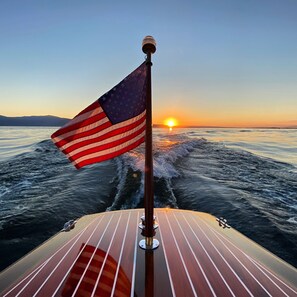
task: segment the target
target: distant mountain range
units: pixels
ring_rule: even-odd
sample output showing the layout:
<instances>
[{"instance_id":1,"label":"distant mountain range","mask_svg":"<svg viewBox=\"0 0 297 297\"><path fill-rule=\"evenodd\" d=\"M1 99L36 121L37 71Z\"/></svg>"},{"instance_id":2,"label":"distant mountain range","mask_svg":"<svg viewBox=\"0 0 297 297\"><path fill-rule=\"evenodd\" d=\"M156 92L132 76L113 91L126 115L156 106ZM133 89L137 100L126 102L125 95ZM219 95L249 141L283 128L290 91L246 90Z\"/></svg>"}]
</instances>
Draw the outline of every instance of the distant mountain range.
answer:
<instances>
[{"instance_id":1,"label":"distant mountain range","mask_svg":"<svg viewBox=\"0 0 297 297\"><path fill-rule=\"evenodd\" d=\"M32 116L12 117L8 117L0 115L0 126L59 126L59 127L64 125L65 123L69 121L70 120L66 118L62 118L54 116L46 115L48 116Z\"/></svg>"}]
</instances>

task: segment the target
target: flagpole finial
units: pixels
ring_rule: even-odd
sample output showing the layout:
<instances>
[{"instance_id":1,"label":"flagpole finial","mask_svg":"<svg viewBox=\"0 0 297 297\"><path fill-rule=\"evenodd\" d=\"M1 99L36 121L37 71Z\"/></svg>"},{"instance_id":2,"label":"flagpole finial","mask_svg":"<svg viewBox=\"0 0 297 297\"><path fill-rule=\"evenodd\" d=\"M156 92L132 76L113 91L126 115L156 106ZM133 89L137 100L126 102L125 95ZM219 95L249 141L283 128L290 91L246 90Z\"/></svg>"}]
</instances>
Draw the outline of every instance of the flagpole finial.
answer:
<instances>
[{"instance_id":1,"label":"flagpole finial","mask_svg":"<svg viewBox=\"0 0 297 297\"><path fill-rule=\"evenodd\" d=\"M142 45L142 51L146 54L151 53L151 54L155 53L156 49L156 42L154 38L151 36L150 35L146 36L143 40Z\"/></svg>"}]
</instances>

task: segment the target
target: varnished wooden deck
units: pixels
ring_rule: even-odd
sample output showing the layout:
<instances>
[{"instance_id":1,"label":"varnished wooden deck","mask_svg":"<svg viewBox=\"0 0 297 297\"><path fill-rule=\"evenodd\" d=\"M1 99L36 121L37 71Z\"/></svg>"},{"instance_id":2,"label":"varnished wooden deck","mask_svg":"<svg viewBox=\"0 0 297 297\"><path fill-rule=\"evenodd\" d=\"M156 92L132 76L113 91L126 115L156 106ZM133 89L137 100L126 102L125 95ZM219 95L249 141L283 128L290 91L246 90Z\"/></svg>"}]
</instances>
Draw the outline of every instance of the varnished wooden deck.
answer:
<instances>
[{"instance_id":1,"label":"varnished wooden deck","mask_svg":"<svg viewBox=\"0 0 297 297\"><path fill-rule=\"evenodd\" d=\"M138 243L142 238L138 226L143 210L131 210L102 213L81 218L71 232L61 232L0 275L0 288L1 296L109 296L159 296L163 297L176 296L296 296L297 270L284 262L234 230L220 227L215 218L207 214L197 212L168 209L154 209L159 225L156 237L161 245L154 251L145 251L139 248Z\"/></svg>"}]
</instances>

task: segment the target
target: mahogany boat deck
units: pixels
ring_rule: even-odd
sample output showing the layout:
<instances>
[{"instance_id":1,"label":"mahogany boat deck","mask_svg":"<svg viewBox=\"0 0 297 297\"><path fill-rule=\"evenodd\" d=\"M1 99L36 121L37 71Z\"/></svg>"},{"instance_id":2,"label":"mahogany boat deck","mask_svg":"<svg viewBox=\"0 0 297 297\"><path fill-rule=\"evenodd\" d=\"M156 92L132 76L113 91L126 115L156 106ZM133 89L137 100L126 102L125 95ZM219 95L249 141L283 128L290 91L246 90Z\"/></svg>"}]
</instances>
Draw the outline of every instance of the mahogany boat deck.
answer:
<instances>
[{"instance_id":1,"label":"mahogany boat deck","mask_svg":"<svg viewBox=\"0 0 297 297\"><path fill-rule=\"evenodd\" d=\"M146 251L139 248L138 243L143 238L138 227L143 210L137 209L102 213L86 216L78 220L73 230L67 232L62 231L0 274L0 296L118 296L157 296L184 296L297 296L297 270L233 229L220 226L215 217L208 214L174 209L154 209L159 225L156 236L160 243L160 247L153 251Z\"/></svg>"}]
</instances>

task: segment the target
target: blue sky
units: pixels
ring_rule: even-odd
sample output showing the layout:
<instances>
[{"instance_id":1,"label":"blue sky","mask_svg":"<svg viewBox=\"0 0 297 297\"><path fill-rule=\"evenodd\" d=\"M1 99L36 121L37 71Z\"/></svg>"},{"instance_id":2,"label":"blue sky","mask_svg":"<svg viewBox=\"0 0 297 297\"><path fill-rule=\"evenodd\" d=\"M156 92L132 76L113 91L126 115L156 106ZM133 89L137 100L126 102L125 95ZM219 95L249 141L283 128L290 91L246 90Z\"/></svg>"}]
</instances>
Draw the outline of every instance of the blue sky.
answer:
<instances>
[{"instance_id":1,"label":"blue sky","mask_svg":"<svg viewBox=\"0 0 297 297\"><path fill-rule=\"evenodd\" d=\"M153 111L155 123L160 123L167 117L175 117L183 125L209 125L240 126L297 124L297 0L226 1L138 1L55 1L28 1L0 0L0 114L9 116L50 114L65 117L72 117L120 81L144 60L141 44L144 35L153 35L157 42L157 51L153 57Z\"/></svg>"}]
</instances>

